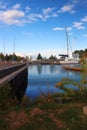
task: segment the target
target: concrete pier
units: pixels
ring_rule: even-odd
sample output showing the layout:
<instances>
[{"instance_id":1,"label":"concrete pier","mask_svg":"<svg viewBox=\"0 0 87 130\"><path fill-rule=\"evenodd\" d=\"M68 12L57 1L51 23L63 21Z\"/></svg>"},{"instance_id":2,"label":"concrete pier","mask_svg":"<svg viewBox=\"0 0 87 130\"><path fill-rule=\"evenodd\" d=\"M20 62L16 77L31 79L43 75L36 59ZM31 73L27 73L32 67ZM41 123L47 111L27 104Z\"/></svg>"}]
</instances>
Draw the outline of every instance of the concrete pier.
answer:
<instances>
[{"instance_id":1,"label":"concrete pier","mask_svg":"<svg viewBox=\"0 0 87 130\"><path fill-rule=\"evenodd\" d=\"M20 65L12 66L4 68L2 69L4 70L0 70L1 73L0 74L1 78L0 76L0 87L4 87L2 86L8 83L9 83L12 88L12 93L13 91L14 95L17 95L18 93L19 96L23 93L19 94L21 89L24 90L26 89L27 85L28 70L28 64L22 64Z\"/></svg>"}]
</instances>

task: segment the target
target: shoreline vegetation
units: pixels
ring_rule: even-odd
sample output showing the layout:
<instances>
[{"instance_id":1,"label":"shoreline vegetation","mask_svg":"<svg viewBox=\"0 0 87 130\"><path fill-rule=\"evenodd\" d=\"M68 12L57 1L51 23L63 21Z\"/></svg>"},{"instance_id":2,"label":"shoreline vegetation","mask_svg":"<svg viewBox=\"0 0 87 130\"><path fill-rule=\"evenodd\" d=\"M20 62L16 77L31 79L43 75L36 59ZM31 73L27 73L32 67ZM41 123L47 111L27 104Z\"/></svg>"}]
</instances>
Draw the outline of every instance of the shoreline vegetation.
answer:
<instances>
[{"instance_id":1,"label":"shoreline vegetation","mask_svg":"<svg viewBox=\"0 0 87 130\"><path fill-rule=\"evenodd\" d=\"M42 95L35 100L34 101L30 101L28 97L24 96L23 97L21 100L22 101L18 101L16 97L12 97L10 89L11 86L8 84L1 88L0 89L0 129L5 130L12 130L10 129L17 130L25 130L23 129L29 130L29 129L33 130L37 129L38 130L75 130L80 129L78 130L87 129L87 111L85 114L83 110L84 108L87 104L87 89L86 89L79 91L74 91L72 90L68 92L68 91L62 94L55 93L57 94L51 95L48 91L48 95L44 95L44 93L40 90Z\"/></svg>"}]
</instances>

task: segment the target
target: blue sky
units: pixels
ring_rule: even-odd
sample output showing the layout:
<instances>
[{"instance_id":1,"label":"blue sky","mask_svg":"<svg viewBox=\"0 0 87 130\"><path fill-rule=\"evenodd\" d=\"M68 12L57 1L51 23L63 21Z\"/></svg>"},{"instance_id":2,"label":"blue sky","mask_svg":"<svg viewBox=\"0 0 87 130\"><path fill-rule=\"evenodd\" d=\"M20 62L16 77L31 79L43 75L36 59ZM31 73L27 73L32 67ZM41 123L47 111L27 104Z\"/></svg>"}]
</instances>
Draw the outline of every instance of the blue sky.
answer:
<instances>
[{"instance_id":1,"label":"blue sky","mask_svg":"<svg viewBox=\"0 0 87 130\"><path fill-rule=\"evenodd\" d=\"M49 56L52 54L57 55L66 51L66 42L65 27L67 27L68 34L69 36L69 40L72 47L72 51L73 50L79 49L78 50L87 48L87 0L0 0L0 52L4 52L5 49L5 53L13 53L14 49L14 36L15 38L15 53L17 54L30 55L34 56L40 53L44 56Z\"/></svg>"}]
</instances>

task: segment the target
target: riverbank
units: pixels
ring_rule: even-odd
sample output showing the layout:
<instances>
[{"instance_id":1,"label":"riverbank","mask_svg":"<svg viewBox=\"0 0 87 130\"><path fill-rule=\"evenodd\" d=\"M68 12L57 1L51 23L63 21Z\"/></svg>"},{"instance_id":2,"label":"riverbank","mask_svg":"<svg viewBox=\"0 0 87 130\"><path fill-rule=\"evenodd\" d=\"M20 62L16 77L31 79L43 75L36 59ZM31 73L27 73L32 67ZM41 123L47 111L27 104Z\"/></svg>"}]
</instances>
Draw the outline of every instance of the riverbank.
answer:
<instances>
[{"instance_id":1,"label":"riverbank","mask_svg":"<svg viewBox=\"0 0 87 130\"><path fill-rule=\"evenodd\" d=\"M74 92L68 95L61 95L61 96L57 94L56 95L52 95L48 94L47 96L43 95L34 101L32 103L25 95L22 99L21 102L17 101L16 98L12 99L4 99L3 104L0 102L0 129L3 130L24 130L84 130L82 129L86 130L87 128L87 113L84 113L83 109L87 104L86 96L87 94L87 90L86 90L82 92ZM63 102L59 102L59 100L54 101L56 100L54 99L59 99L63 97L65 99L61 101L65 101ZM2 108L1 106L2 105Z\"/></svg>"}]
</instances>

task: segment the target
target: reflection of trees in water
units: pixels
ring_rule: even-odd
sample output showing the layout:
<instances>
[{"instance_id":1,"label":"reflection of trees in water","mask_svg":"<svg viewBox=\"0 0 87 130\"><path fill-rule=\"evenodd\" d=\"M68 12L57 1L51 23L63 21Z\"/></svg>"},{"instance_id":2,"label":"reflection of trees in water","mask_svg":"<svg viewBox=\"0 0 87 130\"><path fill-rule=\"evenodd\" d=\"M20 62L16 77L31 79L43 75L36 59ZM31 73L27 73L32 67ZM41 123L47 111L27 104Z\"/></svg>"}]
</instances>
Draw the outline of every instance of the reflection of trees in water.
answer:
<instances>
[{"instance_id":1,"label":"reflection of trees in water","mask_svg":"<svg viewBox=\"0 0 87 130\"><path fill-rule=\"evenodd\" d=\"M50 65L50 71L51 73L55 72L55 70L54 65Z\"/></svg>"},{"instance_id":2,"label":"reflection of trees in water","mask_svg":"<svg viewBox=\"0 0 87 130\"><path fill-rule=\"evenodd\" d=\"M42 72L42 65L37 65L37 70L38 74L41 74Z\"/></svg>"}]
</instances>

